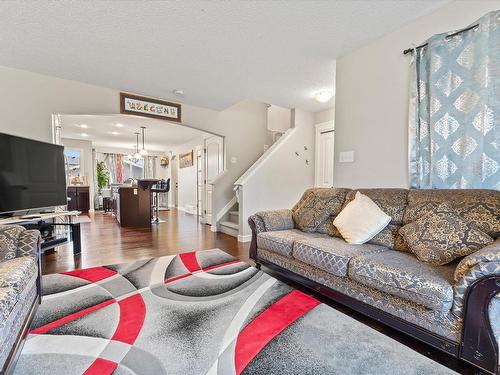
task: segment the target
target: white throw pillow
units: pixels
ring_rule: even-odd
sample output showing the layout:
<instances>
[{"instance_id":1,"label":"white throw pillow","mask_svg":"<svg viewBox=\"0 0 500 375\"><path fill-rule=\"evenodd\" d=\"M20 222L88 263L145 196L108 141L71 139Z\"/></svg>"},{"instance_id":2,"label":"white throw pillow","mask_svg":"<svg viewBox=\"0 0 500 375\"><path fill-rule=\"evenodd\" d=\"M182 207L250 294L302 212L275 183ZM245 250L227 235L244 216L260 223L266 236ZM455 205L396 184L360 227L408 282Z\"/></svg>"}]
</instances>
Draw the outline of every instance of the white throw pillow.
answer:
<instances>
[{"instance_id":1,"label":"white throw pillow","mask_svg":"<svg viewBox=\"0 0 500 375\"><path fill-rule=\"evenodd\" d=\"M349 202L333 221L333 223L348 244L363 244L370 240L385 228L391 220L391 217L386 214L367 196L357 191L354 201Z\"/></svg>"}]
</instances>

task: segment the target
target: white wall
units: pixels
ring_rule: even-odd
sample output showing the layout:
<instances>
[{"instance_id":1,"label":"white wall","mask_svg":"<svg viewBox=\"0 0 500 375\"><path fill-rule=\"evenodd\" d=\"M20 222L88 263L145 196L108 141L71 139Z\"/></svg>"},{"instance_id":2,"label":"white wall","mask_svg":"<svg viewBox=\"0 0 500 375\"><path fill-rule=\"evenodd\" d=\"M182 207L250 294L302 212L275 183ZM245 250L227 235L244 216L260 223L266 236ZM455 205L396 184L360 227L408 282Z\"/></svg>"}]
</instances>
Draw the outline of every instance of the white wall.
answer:
<instances>
[{"instance_id":1,"label":"white wall","mask_svg":"<svg viewBox=\"0 0 500 375\"><path fill-rule=\"evenodd\" d=\"M241 220L240 225L242 231L241 235L246 236L245 241L251 233L247 221L248 217L258 211L285 208L291 208L299 199L303 192L314 184L314 114L300 110L295 110L295 128L290 130L291 134L283 136L275 145L275 149L270 149L271 156L263 161L248 178L242 188L242 193L240 201ZM295 156L295 152L299 152L299 156ZM303 150L305 145L308 150ZM310 161L308 166L306 160Z\"/></svg>"},{"instance_id":2,"label":"white wall","mask_svg":"<svg viewBox=\"0 0 500 375\"><path fill-rule=\"evenodd\" d=\"M179 209L184 210L187 204L196 207L197 172L196 163L196 148L203 148L203 138L201 136L182 145L178 146L173 150L173 154L178 156L180 154L193 151L193 166L178 169L178 205Z\"/></svg>"},{"instance_id":3,"label":"white wall","mask_svg":"<svg viewBox=\"0 0 500 375\"><path fill-rule=\"evenodd\" d=\"M81 114L119 114L119 91L112 89L57 78L0 66L0 100L2 107L0 114L0 132L51 142L51 117L52 113ZM236 156L236 163L227 162L227 172L218 183L214 198L214 212L218 212L232 197L232 184L263 152L268 136L266 118L266 104L246 99L220 112L208 109L183 104L183 123L192 127L225 136L227 161Z\"/></svg>"},{"instance_id":4,"label":"white wall","mask_svg":"<svg viewBox=\"0 0 500 375\"><path fill-rule=\"evenodd\" d=\"M335 119L335 146L336 158L334 180L335 186L352 187L408 187L407 155L408 151L408 119L409 65L411 57L401 52L413 44L419 44L434 34L464 28L488 12L500 8L500 1L454 1L386 36L337 60ZM338 163L339 151L355 151L354 163Z\"/></svg>"},{"instance_id":5,"label":"white wall","mask_svg":"<svg viewBox=\"0 0 500 375\"><path fill-rule=\"evenodd\" d=\"M61 138L61 142L65 148L81 150L82 151L83 169L83 173L86 177L88 182L89 188L89 198L90 208L93 209L94 207L94 178L93 167L92 146L92 142L90 141L81 140L65 138Z\"/></svg>"}]
</instances>

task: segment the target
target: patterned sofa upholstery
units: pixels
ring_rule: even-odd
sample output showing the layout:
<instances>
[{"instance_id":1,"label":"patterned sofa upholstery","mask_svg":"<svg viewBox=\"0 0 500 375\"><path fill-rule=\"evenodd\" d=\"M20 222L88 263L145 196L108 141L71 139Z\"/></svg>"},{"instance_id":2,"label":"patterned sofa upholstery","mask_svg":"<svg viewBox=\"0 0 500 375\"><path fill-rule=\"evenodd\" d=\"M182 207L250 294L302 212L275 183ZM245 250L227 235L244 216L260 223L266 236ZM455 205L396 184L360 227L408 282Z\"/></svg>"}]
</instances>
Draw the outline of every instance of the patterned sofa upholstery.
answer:
<instances>
[{"instance_id":1,"label":"patterned sofa upholstery","mask_svg":"<svg viewBox=\"0 0 500 375\"><path fill-rule=\"evenodd\" d=\"M315 188L307 190L292 209L260 212L248 218L253 234L250 256L258 265L263 264L332 297L332 291L341 296L338 300L362 312L369 310L385 318L386 323L395 327L405 326L404 331L456 356L460 356L488 372L498 371L498 342L500 335L500 273L500 192L491 190L418 190L396 189L363 189L359 190L376 202L378 206L392 218L390 224L365 245L348 245L333 225L332 221L345 205L353 199L357 190ZM398 231L402 226L419 218L423 212L437 208L442 202L448 202L462 219L472 224L496 239L494 243L474 253L443 266L436 266L419 261L411 252ZM475 361L461 355L467 351L460 349L464 342L465 325L479 322L483 331L476 340L479 346L488 341L486 335L490 334L495 342L490 349L475 347ZM492 278L497 280L484 303L484 310L467 311L467 298L481 292L477 285L488 282ZM488 350L494 353L495 369L485 362L485 357L491 356ZM299 207L307 207L307 217L301 219L298 215ZM297 227L307 227L307 231L301 231ZM310 230L312 222L316 230ZM415 334L413 327L420 333Z\"/></svg>"},{"instance_id":2,"label":"patterned sofa upholstery","mask_svg":"<svg viewBox=\"0 0 500 375\"><path fill-rule=\"evenodd\" d=\"M4 373L14 356L13 352L17 344L23 337L23 331L27 326L36 308L40 294L39 289L39 263L40 233L35 230L27 230L20 226L12 225L0 226L0 372Z\"/></svg>"}]
</instances>

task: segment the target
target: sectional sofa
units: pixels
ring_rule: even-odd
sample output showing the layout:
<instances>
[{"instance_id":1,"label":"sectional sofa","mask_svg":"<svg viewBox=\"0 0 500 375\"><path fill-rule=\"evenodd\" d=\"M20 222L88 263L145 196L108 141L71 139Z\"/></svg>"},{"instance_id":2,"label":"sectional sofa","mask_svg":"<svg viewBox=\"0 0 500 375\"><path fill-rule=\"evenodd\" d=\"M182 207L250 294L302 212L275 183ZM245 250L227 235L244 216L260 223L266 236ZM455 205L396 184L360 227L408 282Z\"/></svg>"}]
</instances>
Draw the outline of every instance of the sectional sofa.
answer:
<instances>
[{"instance_id":1,"label":"sectional sofa","mask_svg":"<svg viewBox=\"0 0 500 375\"><path fill-rule=\"evenodd\" d=\"M36 230L26 230L23 226L11 225L0 226L0 374L9 373L12 368L40 301L41 292L40 251L40 233Z\"/></svg>"},{"instance_id":2,"label":"sectional sofa","mask_svg":"<svg viewBox=\"0 0 500 375\"><path fill-rule=\"evenodd\" d=\"M249 254L258 266L263 265L328 297L472 364L489 373L498 373L498 340L500 336L500 265L500 192L489 190L431 190L314 188L306 191L298 203L291 209L259 212L248 219L253 235ZM422 212L435 209L443 202L448 203L463 220L474 225L495 239L493 243L469 255L442 266L421 262L412 253L399 232L400 227L416 220ZM348 202L352 201L357 190L371 198L391 219L389 225L366 244L353 245L346 243L333 224L333 220ZM297 210L312 194L318 203L308 211L308 219L320 220L314 231L306 232L297 229Z\"/></svg>"}]
</instances>

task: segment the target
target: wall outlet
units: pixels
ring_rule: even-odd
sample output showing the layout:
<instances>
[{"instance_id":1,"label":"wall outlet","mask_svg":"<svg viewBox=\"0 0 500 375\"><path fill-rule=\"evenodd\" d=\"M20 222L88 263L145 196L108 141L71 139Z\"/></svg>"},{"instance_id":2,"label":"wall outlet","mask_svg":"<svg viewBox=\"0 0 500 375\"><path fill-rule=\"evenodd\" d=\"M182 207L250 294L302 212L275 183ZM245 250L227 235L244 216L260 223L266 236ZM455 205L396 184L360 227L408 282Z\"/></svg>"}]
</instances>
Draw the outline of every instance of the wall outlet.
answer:
<instances>
[{"instance_id":1,"label":"wall outlet","mask_svg":"<svg viewBox=\"0 0 500 375\"><path fill-rule=\"evenodd\" d=\"M343 151L345 152L340 152L339 157L339 162L341 163L354 162L354 151Z\"/></svg>"}]
</instances>

